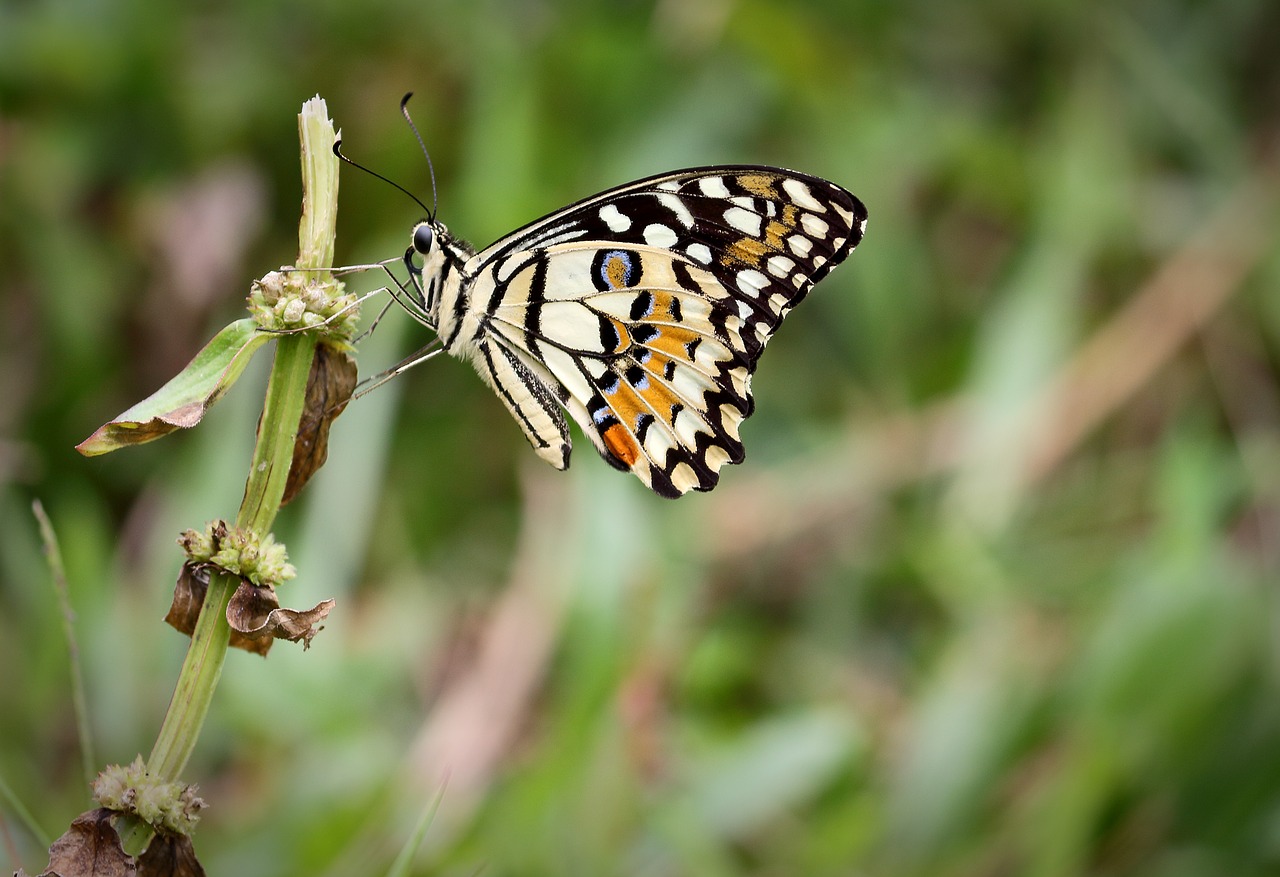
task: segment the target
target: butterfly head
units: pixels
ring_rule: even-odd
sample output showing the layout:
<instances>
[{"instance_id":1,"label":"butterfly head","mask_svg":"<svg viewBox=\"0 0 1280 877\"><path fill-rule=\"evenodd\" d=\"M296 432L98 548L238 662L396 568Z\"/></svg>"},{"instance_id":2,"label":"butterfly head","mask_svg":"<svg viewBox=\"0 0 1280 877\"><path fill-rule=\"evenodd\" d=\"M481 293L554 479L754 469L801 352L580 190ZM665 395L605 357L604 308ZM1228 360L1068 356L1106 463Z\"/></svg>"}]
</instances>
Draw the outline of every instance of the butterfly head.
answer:
<instances>
[{"instance_id":1,"label":"butterfly head","mask_svg":"<svg viewBox=\"0 0 1280 877\"><path fill-rule=\"evenodd\" d=\"M405 261L410 273L427 282L434 276L441 274L446 264L451 261L463 260L473 254L470 249L453 238L443 224L432 218L428 218L421 221L414 226L411 237L411 246L406 250ZM421 262L415 265L415 257Z\"/></svg>"},{"instance_id":2,"label":"butterfly head","mask_svg":"<svg viewBox=\"0 0 1280 877\"><path fill-rule=\"evenodd\" d=\"M415 315L429 326L436 328L438 310L445 287L451 284L455 287L464 264L475 253L465 242L455 239L442 224L433 218L426 218L413 227L411 245L405 252L404 261L412 282L420 295Z\"/></svg>"},{"instance_id":3,"label":"butterfly head","mask_svg":"<svg viewBox=\"0 0 1280 877\"><path fill-rule=\"evenodd\" d=\"M417 224L413 230L412 241L413 249L425 258L429 256L436 245L437 236L430 221L424 221Z\"/></svg>"}]
</instances>

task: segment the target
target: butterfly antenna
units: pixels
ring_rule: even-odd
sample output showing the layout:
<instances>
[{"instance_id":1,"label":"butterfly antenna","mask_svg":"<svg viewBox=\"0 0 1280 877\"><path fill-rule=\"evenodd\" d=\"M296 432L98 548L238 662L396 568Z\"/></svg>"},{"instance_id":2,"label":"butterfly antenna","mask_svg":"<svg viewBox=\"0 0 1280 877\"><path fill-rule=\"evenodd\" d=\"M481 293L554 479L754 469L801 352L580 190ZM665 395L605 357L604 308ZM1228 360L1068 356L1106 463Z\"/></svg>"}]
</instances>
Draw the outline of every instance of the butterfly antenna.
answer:
<instances>
[{"instance_id":1,"label":"butterfly antenna","mask_svg":"<svg viewBox=\"0 0 1280 877\"><path fill-rule=\"evenodd\" d=\"M418 197L401 185L351 159L341 152L342 139L336 139L333 148L334 154L344 162L387 183L407 195L414 201L434 220L435 210L429 210L423 202Z\"/></svg>"},{"instance_id":2,"label":"butterfly antenna","mask_svg":"<svg viewBox=\"0 0 1280 877\"><path fill-rule=\"evenodd\" d=\"M428 164L433 194L433 207L430 213L431 221L435 220L438 203L438 195L433 165L430 155L420 134L407 109L407 103L414 94L410 91L402 99L400 105L401 111L423 152Z\"/></svg>"}]
</instances>

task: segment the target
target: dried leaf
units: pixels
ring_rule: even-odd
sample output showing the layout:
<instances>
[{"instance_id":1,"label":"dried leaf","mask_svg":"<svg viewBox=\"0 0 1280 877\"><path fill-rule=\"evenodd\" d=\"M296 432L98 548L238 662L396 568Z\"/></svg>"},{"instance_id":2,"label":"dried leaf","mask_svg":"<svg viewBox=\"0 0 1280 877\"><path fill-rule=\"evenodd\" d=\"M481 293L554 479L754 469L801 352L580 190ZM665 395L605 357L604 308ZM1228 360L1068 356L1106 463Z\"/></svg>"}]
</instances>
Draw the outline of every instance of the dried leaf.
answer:
<instances>
[{"instance_id":1,"label":"dried leaf","mask_svg":"<svg viewBox=\"0 0 1280 877\"><path fill-rule=\"evenodd\" d=\"M204 877L205 871L198 862L190 836L166 834L157 834L137 860L137 877Z\"/></svg>"},{"instance_id":2,"label":"dried leaf","mask_svg":"<svg viewBox=\"0 0 1280 877\"><path fill-rule=\"evenodd\" d=\"M295 642L301 640L306 648L335 604L333 599L323 601L310 610L303 611L281 608L274 589L243 581L232 597L227 610L227 618L232 630L232 643L235 644L237 635L262 645L249 649L265 655L273 639L283 639Z\"/></svg>"},{"instance_id":3,"label":"dried leaf","mask_svg":"<svg viewBox=\"0 0 1280 877\"><path fill-rule=\"evenodd\" d=\"M49 850L50 857L48 868L38 877L136 877L135 861L125 853L119 837L112 824L114 812L104 807L84 812L74 820L65 834L53 842Z\"/></svg>"},{"instance_id":4,"label":"dried leaf","mask_svg":"<svg viewBox=\"0 0 1280 877\"><path fill-rule=\"evenodd\" d=\"M287 504L299 493L312 476L326 462L329 430L332 423L344 410L356 386L357 368L355 360L347 353L324 343L318 345L309 376L304 407L294 448L291 466L281 504Z\"/></svg>"},{"instance_id":5,"label":"dried leaf","mask_svg":"<svg viewBox=\"0 0 1280 877\"><path fill-rule=\"evenodd\" d=\"M306 648L337 601L331 599L323 601L308 611L281 608L273 587L256 585L246 579L242 579L230 602L226 614L231 630L229 646L265 656L276 638L296 642L301 640ZM213 566L201 563L186 563L182 567L176 583L172 602L165 621L181 633L190 636L193 632L205 599Z\"/></svg>"},{"instance_id":6,"label":"dried leaf","mask_svg":"<svg viewBox=\"0 0 1280 877\"><path fill-rule=\"evenodd\" d=\"M146 849L137 860L127 854L113 825L117 812L104 807L85 812L72 822L67 832L51 844L49 866L37 877L203 877L205 872L196 857L190 837L162 832L154 836ZM20 869L14 877L25 877L25 872Z\"/></svg>"},{"instance_id":7,"label":"dried leaf","mask_svg":"<svg viewBox=\"0 0 1280 877\"><path fill-rule=\"evenodd\" d=\"M213 567L207 564L187 563L182 566L176 583L173 600L165 621L181 633L191 637L203 605ZM252 638L238 631L233 626L229 640L229 646L264 656L269 650L272 642L270 638Z\"/></svg>"},{"instance_id":8,"label":"dried leaf","mask_svg":"<svg viewBox=\"0 0 1280 877\"><path fill-rule=\"evenodd\" d=\"M192 636L207 590L210 573L209 568L201 564L185 563L181 568L176 584L170 609L164 619L171 627L188 636Z\"/></svg>"},{"instance_id":9,"label":"dried leaf","mask_svg":"<svg viewBox=\"0 0 1280 877\"><path fill-rule=\"evenodd\" d=\"M186 563L181 568L175 587L172 604L165 618L166 623L187 636L192 635L205 599L211 574L214 568L206 564ZM247 636L238 631L233 624L229 640L229 646L265 656L269 650L272 642L270 638L256 638Z\"/></svg>"},{"instance_id":10,"label":"dried leaf","mask_svg":"<svg viewBox=\"0 0 1280 877\"><path fill-rule=\"evenodd\" d=\"M127 446L153 441L181 428L190 428L199 423L207 410L240 376L255 351L270 339L270 335L258 332L254 320L242 319L229 324L214 337L181 372L153 394L102 426L76 447L85 456L101 455Z\"/></svg>"}]
</instances>

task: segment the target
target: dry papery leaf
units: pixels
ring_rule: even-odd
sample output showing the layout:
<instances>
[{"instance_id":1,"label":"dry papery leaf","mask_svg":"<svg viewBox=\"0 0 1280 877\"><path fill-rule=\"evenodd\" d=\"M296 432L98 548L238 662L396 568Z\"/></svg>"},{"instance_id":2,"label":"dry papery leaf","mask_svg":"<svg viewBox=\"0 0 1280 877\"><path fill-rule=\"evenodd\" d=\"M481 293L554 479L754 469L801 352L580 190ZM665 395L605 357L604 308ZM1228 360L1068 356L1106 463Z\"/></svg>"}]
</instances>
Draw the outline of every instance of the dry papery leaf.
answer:
<instances>
[{"instance_id":1,"label":"dry papery leaf","mask_svg":"<svg viewBox=\"0 0 1280 877\"><path fill-rule=\"evenodd\" d=\"M265 655L273 639L283 639L294 642L301 641L305 650L336 602L332 599L324 600L308 611L281 608L274 589L243 580L232 597L227 610L227 618L235 638L237 634L263 644L260 653Z\"/></svg>"},{"instance_id":2,"label":"dry papery leaf","mask_svg":"<svg viewBox=\"0 0 1280 877\"><path fill-rule=\"evenodd\" d=\"M302 641L305 650L336 603L333 599L324 600L308 611L281 608L273 588L255 585L242 579L227 608L227 619L231 627L230 646L266 656L275 638L296 642ZM165 621L180 632L191 636L205 598L212 569L206 564L187 563L183 565L175 587L173 601Z\"/></svg>"},{"instance_id":3,"label":"dry papery leaf","mask_svg":"<svg viewBox=\"0 0 1280 877\"><path fill-rule=\"evenodd\" d=\"M322 342L317 348L312 364L305 393L305 402L294 447L292 460L281 505L291 502L326 460L330 426L346 407L357 383L357 366L353 356Z\"/></svg>"},{"instance_id":4,"label":"dry papery leaf","mask_svg":"<svg viewBox=\"0 0 1280 877\"><path fill-rule=\"evenodd\" d=\"M191 838L183 835L157 834L138 858L137 873L138 877L203 877L205 872L196 857Z\"/></svg>"},{"instance_id":5,"label":"dry papery leaf","mask_svg":"<svg viewBox=\"0 0 1280 877\"><path fill-rule=\"evenodd\" d=\"M49 850L49 865L36 877L203 877L205 872L197 859L190 837L159 832L154 836L143 853L136 859L126 853L113 824L117 812L106 808L96 808L80 815L71 824L67 832L52 843ZM28 877L20 868L14 877Z\"/></svg>"}]
</instances>

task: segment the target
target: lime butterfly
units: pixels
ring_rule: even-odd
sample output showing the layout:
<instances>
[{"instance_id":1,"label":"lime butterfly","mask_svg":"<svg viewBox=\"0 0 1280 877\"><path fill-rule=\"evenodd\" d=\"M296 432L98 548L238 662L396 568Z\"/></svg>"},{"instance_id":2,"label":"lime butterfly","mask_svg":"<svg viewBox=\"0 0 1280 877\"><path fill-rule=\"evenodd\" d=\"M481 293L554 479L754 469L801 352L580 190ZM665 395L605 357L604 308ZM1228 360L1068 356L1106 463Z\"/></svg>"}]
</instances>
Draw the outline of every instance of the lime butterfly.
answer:
<instances>
[{"instance_id":1,"label":"lime butterfly","mask_svg":"<svg viewBox=\"0 0 1280 877\"><path fill-rule=\"evenodd\" d=\"M715 166L674 171L613 188L534 221L477 253L431 216L416 225L405 258L413 282L395 297L415 318L434 331L445 352L471 362L509 410L540 457L559 469L568 468L571 446L566 410L611 466L634 473L646 486L666 498L715 487L721 467L745 458L738 427L754 408L749 382L763 348L784 317L862 238L868 214L863 204L843 187L813 176L765 166Z\"/></svg>"}]
</instances>

